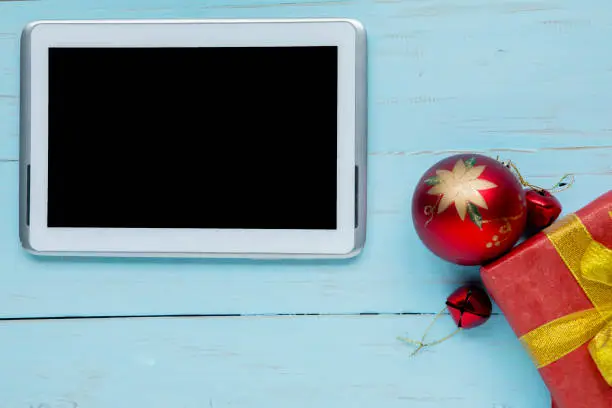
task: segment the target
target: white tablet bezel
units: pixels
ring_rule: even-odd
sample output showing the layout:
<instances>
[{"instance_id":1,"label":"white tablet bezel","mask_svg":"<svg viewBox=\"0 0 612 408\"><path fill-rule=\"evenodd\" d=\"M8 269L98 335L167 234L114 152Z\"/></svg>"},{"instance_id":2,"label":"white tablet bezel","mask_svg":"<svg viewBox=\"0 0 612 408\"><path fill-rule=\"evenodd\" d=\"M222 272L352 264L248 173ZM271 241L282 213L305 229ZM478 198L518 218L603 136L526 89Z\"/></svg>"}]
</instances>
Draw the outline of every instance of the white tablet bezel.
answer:
<instances>
[{"instance_id":1,"label":"white tablet bezel","mask_svg":"<svg viewBox=\"0 0 612 408\"><path fill-rule=\"evenodd\" d=\"M363 26L352 20L233 20L47 21L31 23L24 31L22 39L22 136L21 169L26 176L22 178L22 199L28 202L22 206L22 241L25 247L34 253L53 254L89 254L187 256L250 256L279 257L302 256L344 257L354 255L363 245L365 229L365 188L360 192L361 200L355 200L357 179L359 174L359 185L365 187L365 125L358 115L363 115L365 90L361 88L365 72L365 42ZM47 228L48 74L48 48L53 47L134 47L305 46L338 46L338 117L337 230L301 230L167 229ZM356 220L363 225L356 228ZM82 137L88 137L85 128Z\"/></svg>"}]
</instances>

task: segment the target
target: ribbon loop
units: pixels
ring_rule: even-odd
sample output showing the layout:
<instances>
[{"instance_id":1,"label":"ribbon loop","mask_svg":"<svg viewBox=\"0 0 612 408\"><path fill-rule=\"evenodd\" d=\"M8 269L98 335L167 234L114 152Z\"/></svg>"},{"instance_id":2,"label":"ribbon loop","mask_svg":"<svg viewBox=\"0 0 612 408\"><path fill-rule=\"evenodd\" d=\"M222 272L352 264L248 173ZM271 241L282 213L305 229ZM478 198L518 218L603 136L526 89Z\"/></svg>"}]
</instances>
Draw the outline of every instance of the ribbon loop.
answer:
<instances>
[{"instance_id":1,"label":"ribbon loop","mask_svg":"<svg viewBox=\"0 0 612 408\"><path fill-rule=\"evenodd\" d=\"M599 243L600 242L592 241L589 245L581 261L581 268L583 276L589 280L599 282L606 285L612 286L612 250Z\"/></svg>"},{"instance_id":2,"label":"ribbon loop","mask_svg":"<svg viewBox=\"0 0 612 408\"><path fill-rule=\"evenodd\" d=\"M605 328L598 333L590 343L588 348L591 356L595 362L599 370L606 381L612 387L612 324L608 324Z\"/></svg>"},{"instance_id":3,"label":"ribbon loop","mask_svg":"<svg viewBox=\"0 0 612 408\"><path fill-rule=\"evenodd\" d=\"M538 368L544 367L562 358L588 342L590 342L588 347L590 354L607 383L612 387L612 250L594 240L578 216L572 214L554 225L546 231L547 236L574 277L593 305L592 309L584 310L559 318L541 326L522 336L520 340L530 353Z\"/></svg>"}]
</instances>

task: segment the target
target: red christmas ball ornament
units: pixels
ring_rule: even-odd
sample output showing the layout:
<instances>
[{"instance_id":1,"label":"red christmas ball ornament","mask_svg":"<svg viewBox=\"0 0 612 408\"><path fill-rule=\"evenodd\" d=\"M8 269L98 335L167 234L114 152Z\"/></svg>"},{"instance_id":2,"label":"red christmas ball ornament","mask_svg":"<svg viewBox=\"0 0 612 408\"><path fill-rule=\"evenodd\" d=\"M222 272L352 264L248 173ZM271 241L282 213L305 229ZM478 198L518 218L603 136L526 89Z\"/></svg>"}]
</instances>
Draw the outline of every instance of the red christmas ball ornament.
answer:
<instances>
[{"instance_id":1,"label":"red christmas ball ornament","mask_svg":"<svg viewBox=\"0 0 612 408\"><path fill-rule=\"evenodd\" d=\"M562 212L562 206L559 200L552 194L548 191L543 189L534 189L530 188L526 189L527 215L527 228L530 233L536 233L553 224Z\"/></svg>"},{"instance_id":2,"label":"red christmas ball ornament","mask_svg":"<svg viewBox=\"0 0 612 408\"><path fill-rule=\"evenodd\" d=\"M492 311L492 303L487 293L480 287L468 285L460 287L449 296L446 302L447 308L451 316L459 328L468 329L474 328L483 324L490 318Z\"/></svg>"},{"instance_id":3,"label":"red christmas ball ornament","mask_svg":"<svg viewBox=\"0 0 612 408\"><path fill-rule=\"evenodd\" d=\"M518 178L507 166L492 158L477 154L460 154L446 158L428 169L419 181L413 195L412 206L412 217L417 234L428 249L441 258L458 265L482 265L502 255L513 247L525 230L527 215L525 192Z\"/></svg>"}]
</instances>

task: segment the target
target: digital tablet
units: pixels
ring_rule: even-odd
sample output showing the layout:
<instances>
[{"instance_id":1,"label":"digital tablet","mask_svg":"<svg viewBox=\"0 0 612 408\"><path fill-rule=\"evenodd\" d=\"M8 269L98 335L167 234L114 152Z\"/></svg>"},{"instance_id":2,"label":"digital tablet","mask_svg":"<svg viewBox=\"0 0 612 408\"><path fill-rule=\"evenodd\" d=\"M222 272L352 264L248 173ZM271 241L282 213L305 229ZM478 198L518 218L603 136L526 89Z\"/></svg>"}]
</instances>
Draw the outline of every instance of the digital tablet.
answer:
<instances>
[{"instance_id":1,"label":"digital tablet","mask_svg":"<svg viewBox=\"0 0 612 408\"><path fill-rule=\"evenodd\" d=\"M285 258L345 258L357 254L365 243L366 219L366 35L361 23L346 19L319 19L315 20L238 20L40 21L29 24L22 34L21 146L20 163L20 238L23 246L34 254L55 255Z\"/></svg>"}]
</instances>

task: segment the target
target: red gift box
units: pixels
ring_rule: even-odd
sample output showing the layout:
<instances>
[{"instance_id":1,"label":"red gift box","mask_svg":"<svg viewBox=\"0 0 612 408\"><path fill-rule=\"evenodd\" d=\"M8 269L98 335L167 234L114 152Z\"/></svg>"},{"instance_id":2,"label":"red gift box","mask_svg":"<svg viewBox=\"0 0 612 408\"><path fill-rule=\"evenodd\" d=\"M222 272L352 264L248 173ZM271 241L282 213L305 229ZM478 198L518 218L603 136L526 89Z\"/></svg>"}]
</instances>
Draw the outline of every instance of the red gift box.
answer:
<instances>
[{"instance_id":1,"label":"red gift box","mask_svg":"<svg viewBox=\"0 0 612 408\"><path fill-rule=\"evenodd\" d=\"M566 217L544 231L528 239L502 258L481 268L481 275L484 283L516 334L525 345L539 367L539 371L551 394L556 408L612 408L612 387L604 377L601 362L595 358L592 349L596 340L604 333L608 336L597 344L607 354L612 353L611 322L599 312L601 303L607 303L606 310L612 305L612 275L606 283L597 274L604 270L608 272L612 269L612 193L611 190L579 211ZM550 351L550 343L554 349L574 334L557 330L557 336L552 335L547 338L542 333L551 334L545 329L565 320L572 320L572 316L591 316L594 310L602 320L596 330L586 328L582 332L591 331L588 341L577 344L573 351L567 351L542 365L539 353ZM534 351L531 345L535 333L542 338L539 344L546 345ZM599 250L599 254L585 264L586 254L593 248ZM589 271L588 279L581 275L580 268ZM588 235L590 244L583 243Z\"/></svg>"}]
</instances>

